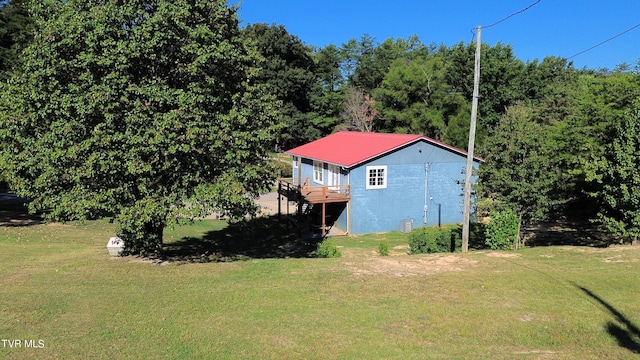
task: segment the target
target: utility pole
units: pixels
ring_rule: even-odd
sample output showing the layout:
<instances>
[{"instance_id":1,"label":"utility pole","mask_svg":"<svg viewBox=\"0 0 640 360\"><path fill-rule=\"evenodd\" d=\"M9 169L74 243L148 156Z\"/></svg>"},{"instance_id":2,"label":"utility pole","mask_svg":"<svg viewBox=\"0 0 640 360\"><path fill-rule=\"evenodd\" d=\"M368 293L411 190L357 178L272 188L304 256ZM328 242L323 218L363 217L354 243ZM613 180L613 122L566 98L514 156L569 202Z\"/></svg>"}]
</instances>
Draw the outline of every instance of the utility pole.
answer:
<instances>
[{"instance_id":1,"label":"utility pole","mask_svg":"<svg viewBox=\"0 0 640 360\"><path fill-rule=\"evenodd\" d=\"M464 191L464 209L462 239L462 252L468 252L469 240L470 213L471 182L473 167L473 160L476 124L478 105L480 74L481 35L481 26L477 26L477 37L475 57L474 80L474 85L472 103L472 109L470 123L468 148L467 152L466 173Z\"/></svg>"}]
</instances>

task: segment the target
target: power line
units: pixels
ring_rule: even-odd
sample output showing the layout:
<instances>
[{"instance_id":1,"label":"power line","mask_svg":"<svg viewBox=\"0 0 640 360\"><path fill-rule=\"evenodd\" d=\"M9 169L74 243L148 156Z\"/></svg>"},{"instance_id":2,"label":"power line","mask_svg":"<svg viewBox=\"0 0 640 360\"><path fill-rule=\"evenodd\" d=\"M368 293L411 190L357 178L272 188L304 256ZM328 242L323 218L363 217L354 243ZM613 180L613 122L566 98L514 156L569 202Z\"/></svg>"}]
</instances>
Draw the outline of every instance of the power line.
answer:
<instances>
[{"instance_id":1,"label":"power line","mask_svg":"<svg viewBox=\"0 0 640 360\"><path fill-rule=\"evenodd\" d=\"M541 2L541 0L536 1L525 8L522 9L496 22L486 26L480 26L483 28L489 28L497 25L511 18L528 10L534 6ZM475 28L471 28L472 37L471 41L472 43L475 36Z\"/></svg>"},{"instance_id":2,"label":"power line","mask_svg":"<svg viewBox=\"0 0 640 360\"><path fill-rule=\"evenodd\" d=\"M485 26L483 26L484 29L489 28L497 25L511 18L528 10L539 3L540 3L541 0L538 0L533 3L525 8L510 15L492 24Z\"/></svg>"},{"instance_id":3,"label":"power line","mask_svg":"<svg viewBox=\"0 0 640 360\"><path fill-rule=\"evenodd\" d=\"M640 27L640 23L618 34L599 43L587 49L577 53L567 58L567 60L571 59L582 54L587 52L608 42L620 36L637 28Z\"/></svg>"}]
</instances>

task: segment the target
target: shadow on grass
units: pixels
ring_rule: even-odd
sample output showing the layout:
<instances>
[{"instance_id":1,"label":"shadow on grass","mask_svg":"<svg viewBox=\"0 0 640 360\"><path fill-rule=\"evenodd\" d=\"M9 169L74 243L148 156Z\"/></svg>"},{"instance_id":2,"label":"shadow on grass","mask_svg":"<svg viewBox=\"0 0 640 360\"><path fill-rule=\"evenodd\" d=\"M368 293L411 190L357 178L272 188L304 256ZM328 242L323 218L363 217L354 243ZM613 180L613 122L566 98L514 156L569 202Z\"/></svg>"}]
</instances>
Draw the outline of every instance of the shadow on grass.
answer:
<instances>
[{"instance_id":1,"label":"shadow on grass","mask_svg":"<svg viewBox=\"0 0 640 360\"><path fill-rule=\"evenodd\" d=\"M619 346L627 349L636 354L640 354L640 328L629 320L628 318L613 306L590 290L581 286L574 284L577 287L587 295L595 300L599 303L613 316L614 320L607 322L606 327L608 334L618 342Z\"/></svg>"},{"instance_id":2,"label":"shadow on grass","mask_svg":"<svg viewBox=\"0 0 640 360\"><path fill-rule=\"evenodd\" d=\"M41 216L28 213L26 201L10 193L0 193L0 226L11 227L16 227L38 225L43 223L43 220Z\"/></svg>"},{"instance_id":3,"label":"shadow on grass","mask_svg":"<svg viewBox=\"0 0 640 360\"><path fill-rule=\"evenodd\" d=\"M534 226L528 227L522 230L522 235L525 240L525 247L554 246L564 245L575 246L602 247L607 247L613 243L613 240L605 233L589 222L554 222L552 223L541 223ZM488 248L485 242L486 239L485 230L486 225L482 223L471 223L469 237L469 248L479 250ZM462 231L462 226L458 226L454 231L457 237L461 237Z\"/></svg>"},{"instance_id":4,"label":"shadow on grass","mask_svg":"<svg viewBox=\"0 0 640 360\"><path fill-rule=\"evenodd\" d=\"M536 247L537 246L551 246L564 245L577 246L600 247L607 247L612 244L612 240L605 233L589 222L556 222L552 223L541 223L531 227L526 228L523 232L526 242L526 246Z\"/></svg>"},{"instance_id":5,"label":"shadow on grass","mask_svg":"<svg viewBox=\"0 0 640 360\"><path fill-rule=\"evenodd\" d=\"M302 239L297 236L297 229L285 215L279 221L277 216L252 219L238 224L231 224L224 229L208 232L201 238L188 237L163 246L163 253L162 260L180 262L227 262L266 258L306 258L311 257L321 239L317 238L311 239Z\"/></svg>"}]
</instances>

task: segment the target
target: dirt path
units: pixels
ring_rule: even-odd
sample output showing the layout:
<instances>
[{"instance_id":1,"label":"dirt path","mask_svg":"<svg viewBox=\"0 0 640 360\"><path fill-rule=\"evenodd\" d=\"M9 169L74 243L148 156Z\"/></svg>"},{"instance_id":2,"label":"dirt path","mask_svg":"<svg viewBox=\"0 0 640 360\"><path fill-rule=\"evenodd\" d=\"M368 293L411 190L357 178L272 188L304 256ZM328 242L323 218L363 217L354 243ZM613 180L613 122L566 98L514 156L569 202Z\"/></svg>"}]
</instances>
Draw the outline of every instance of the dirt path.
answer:
<instances>
[{"instance_id":1,"label":"dirt path","mask_svg":"<svg viewBox=\"0 0 640 360\"><path fill-rule=\"evenodd\" d=\"M390 256L379 256L377 251L369 249L350 249L346 252L343 248L343 264L345 269L359 275L385 275L399 277L434 274L438 273L463 271L478 264L478 261L461 255L448 253L437 254L433 254L422 256L412 256L408 255L408 245L401 245L393 248L390 252Z\"/></svg>"},{"instance_id":2,"label":"dirt path","mask_svg":"<svg viewBox=\"0 0 640 360\"><path fill-rule=\"evenodd\" d=\"M262 214L267 215L277 215L278 211L278 193L272 192L260 196L257 200L257 203L261 206ZM287 199L283 197L280 203L281 209L282 214L295 214L296 208L296 204L289 204L289 208L287 213Z\"/></svg>"}]
</instances>

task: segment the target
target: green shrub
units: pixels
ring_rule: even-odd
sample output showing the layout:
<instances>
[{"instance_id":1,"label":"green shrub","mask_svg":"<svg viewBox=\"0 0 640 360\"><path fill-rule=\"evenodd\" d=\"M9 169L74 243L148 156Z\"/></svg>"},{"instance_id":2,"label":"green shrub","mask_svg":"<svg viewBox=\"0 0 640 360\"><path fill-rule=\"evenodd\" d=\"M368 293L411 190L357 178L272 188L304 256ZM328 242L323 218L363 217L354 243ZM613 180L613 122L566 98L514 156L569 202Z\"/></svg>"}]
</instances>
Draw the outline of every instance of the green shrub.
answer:
<instances>
[{"instance_id":1,"label":"green shrub","mask_svg":"<svg viewBox=\"0 0 640 360\"><path fill-rule=\"evenodd\" d=\"M380 256L389 256L389 246L387 242L388 241L383 240L378 243L378 252Z\"/></svg>"},{"instance_id":2,"label":"green shrub","mask_svg":"<svg viewBox=\"0 0 640 360\"><path fill-rule=\"evenodd\" d=\"M319 243L315 252L315 256L319 258L334 258L341 257L341 254L337 247L335 243L328 239L326 239Z\"/></svg>"},{"instance_id":3,"label":"green shrub","mask_svg":"<svg viewBox=\"0 0 640 360\"><path fill-rule=\"evenodd\" d=\"M419 228L412 231L409 235L409 240L410 254L440 253L445 252L450 252L452 249L452 234L450 230L446 229L439 229Z\"/></svg>"},{"instance_id":4,"label":"green shrub","mask_svg":"<svg viewBox=\"0 0 640 360\"><path fill-rule=\"evenodd\" d=\"M492 211L489 223L486 225L485 238L486 245L495 250L500 249L514 249L517 242L518 232L519 220L515 213L512 210L508 209L507 210L497 211Z\"/></svg>"}]
</instances>

